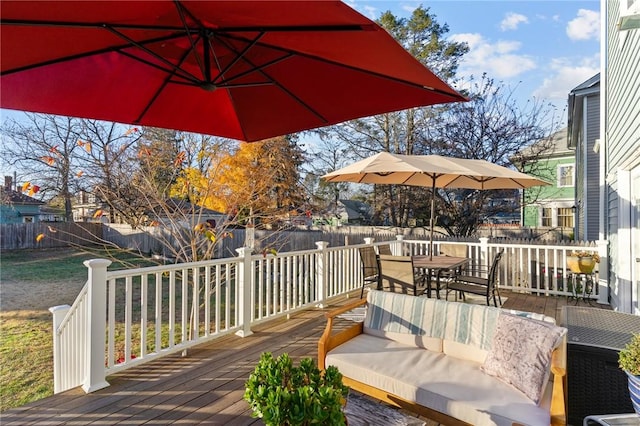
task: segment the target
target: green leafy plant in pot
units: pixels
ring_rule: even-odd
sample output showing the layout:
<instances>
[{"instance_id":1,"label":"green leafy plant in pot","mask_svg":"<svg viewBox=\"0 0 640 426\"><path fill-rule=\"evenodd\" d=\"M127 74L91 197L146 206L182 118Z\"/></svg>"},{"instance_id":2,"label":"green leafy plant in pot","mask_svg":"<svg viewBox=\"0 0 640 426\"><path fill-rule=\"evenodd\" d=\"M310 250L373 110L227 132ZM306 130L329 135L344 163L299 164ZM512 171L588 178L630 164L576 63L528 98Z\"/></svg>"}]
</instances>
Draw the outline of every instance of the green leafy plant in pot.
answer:
<instances>
[{"instance_id":1,"label":"green leafy plant in pot","mask_svg":"<svg viewBox=\"0 0 640 426\"><path fill-rule=\"evenodd\" d=\"M346 421L342 410L345 404L349 388L342 383L342 375L336 367L330 365L323 373L319 370L312 358L301 359L299 367L294 367L293 362L287 353L275 359L270 352L265 352L247 381L244 397L253 411L252 416L261 418L267 426L320 425L345 425Z\"/></svg>"},{"instance_id":2,"label":"green leafy plant in pot","mask_svg":"<svg viewBox=\"0 0 640 426\"><path fill-rule=\"evenodd\" d=\"M625 347L619 353L619 367L624 370L628 377L629 391L632 404L636 413L640 415L640 334L634 334L632 338Z\"/></svg>"}]
</instances>

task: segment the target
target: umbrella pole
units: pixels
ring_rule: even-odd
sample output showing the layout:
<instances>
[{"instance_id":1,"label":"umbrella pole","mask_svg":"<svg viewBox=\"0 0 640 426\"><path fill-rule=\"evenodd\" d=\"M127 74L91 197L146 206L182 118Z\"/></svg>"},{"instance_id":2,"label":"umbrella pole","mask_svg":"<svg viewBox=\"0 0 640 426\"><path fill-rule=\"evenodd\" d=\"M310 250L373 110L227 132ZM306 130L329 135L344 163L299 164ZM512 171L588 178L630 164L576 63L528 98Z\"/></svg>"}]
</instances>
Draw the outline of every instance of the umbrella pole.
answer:
<instances>
[{"instance_id":1,"label":"umbrella pole","mask_svg":"<svg viewBox=\"0 0 640 426\"><path fill-rule=\"evenodd\" d=\"M430 221L430 248L429 250L430 260L432 260L433 254L433 241L434 223L434 219L435 209L434 205L435 195L436 180L434 176L433 180L432 187L431 206Z\"/></svg>"}]
</instances>

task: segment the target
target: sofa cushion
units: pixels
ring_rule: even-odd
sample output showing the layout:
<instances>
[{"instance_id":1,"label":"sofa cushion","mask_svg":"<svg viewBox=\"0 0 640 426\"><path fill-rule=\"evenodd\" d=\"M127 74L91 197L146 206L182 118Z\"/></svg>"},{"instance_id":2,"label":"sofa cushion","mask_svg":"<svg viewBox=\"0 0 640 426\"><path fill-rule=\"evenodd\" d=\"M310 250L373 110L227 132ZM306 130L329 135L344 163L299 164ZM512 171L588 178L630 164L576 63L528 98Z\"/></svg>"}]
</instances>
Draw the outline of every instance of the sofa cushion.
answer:
<instances>
[{"instance_id":1,"label":"sofa cushion","mask_svg":"<svg viewBox=\"0 0 640 426\"><path fill-rule=\"evenodd\" d=\"M327 365L336 365L344 376L401 397L475 425L510 425L515 422L528 425L549 425L550 386L541 405L537 405L515 388L483 372L480 368L481 364L410 346L394 341L365 334L361 334L329 352L326 358Z\"/></svg>"},{"instance_id":2,"label":"sofa cushion","mask_svg":"<svg viewBox=\"0 0 640 426\"><path fill-rule=\"evenodd\" d=\"M521 391L536 404L540 401L544 388L549 380L551 356L553 350L560 342L566 332L565 328L556 326L547 322L539 321L508 314L501 314L498 320L493 342L482 369L488 374L492 375L512 385Z\"/></svg>"},{"instance_id":3,"label":"sofa cushion","mask_svg":"<svg viewBox=\"0 0 640 426\"><path fill-rule=\"evenodd\" d=\"M497 318L501 311L497 308L426 298L373 290L369 292L367 312L364 322L364 332L414 346L436 351L447 350L438 339L448 342L454 342L461 345L449 345L449 349L454 356L477 361L485 358L491 344ZM422 336L417 338L412 336Z\"/></svg>"}]
</instances>

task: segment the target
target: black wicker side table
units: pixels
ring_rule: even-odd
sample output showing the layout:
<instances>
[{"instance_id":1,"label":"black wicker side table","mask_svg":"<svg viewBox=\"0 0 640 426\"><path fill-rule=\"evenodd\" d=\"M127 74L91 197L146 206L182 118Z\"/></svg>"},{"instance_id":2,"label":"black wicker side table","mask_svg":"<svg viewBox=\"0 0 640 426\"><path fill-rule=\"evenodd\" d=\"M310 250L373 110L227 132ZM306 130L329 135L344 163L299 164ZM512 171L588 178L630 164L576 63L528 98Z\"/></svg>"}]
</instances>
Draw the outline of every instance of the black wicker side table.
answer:
<instances>
[{"instance_id":1,"label":"black wicker side table","mask_svg":"<svg viewBox=\"0 0 640 426\"><path fill-rule=\"evenodd\" d=\"M633 413L633 408L630 399L626 374L618 367L618 353L631 339L633 333L640 333L640 316L593 308L573 306L565 306L562 311L561 324L568 328L567 367L568 393L568 422L572 425L581 425L586 416L616 413Z\"/></svg>"}]
</instances>

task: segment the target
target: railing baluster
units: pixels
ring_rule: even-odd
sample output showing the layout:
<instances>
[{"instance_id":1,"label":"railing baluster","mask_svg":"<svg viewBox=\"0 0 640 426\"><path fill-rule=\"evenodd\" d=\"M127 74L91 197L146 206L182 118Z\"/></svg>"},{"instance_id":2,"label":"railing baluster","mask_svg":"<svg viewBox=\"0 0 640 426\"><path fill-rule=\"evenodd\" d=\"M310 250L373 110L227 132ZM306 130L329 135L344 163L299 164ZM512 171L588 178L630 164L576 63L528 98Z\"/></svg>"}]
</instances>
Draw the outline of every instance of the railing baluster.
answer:
<instances>
[{"instance_id":1,"label":"railing baluster","mask_svg":"<svg viewBox=\"0 0 640 426\"><path fill-rule=\"evenodd\" d=\"M140 313L140 357L143 358L147 355L147 317L148 295L148 275L144 273L141 277L140 308L141 312Z\"/></svg>"},{"instance_id":2,"label":"railing baluster","mask_svg":"<svg viewBox=\"0 0 640 426\"><path fill-rule=\"evenodd\" d=\"M124 357L124 361L126 362L131 360L132 348L132 281L132 277L127 275L125 282L125 299L126 297L125 306L125 334Z\"/></svg>"},{"instance_id":3,"label":"railing baluster","mask_svg":"<svg viewBox=\"0 0 640 426\"><path fill-rule=\"evenodd\" d=\"M188 298L189 300L188 291L188 269L185 268L181 270L181 339L180 343L185 343L188 339L189 322L188 321Z\"/></svg>"},{"instance_id":4,"label":"railing baluster","mask_svg":"<svg viewBox=\"0 0 640 426\"><path fill-rule=\"evenodd\" d=\"M163 285L162 274L161 272L156 272L155 277L155 349L155 353L160 353L162 346L162 340L161 342L162 334L162 289Z\"/></svg>"},{"instance_id":5,"label":"railing baluster","mask_svg":"<svg viewBox=\"0 0 640 426\"><path fill-rule=\"evenodd\" d=\"M171 269L169 279L169 347L172 348L175 346L175 335L176 331L175 324L176 308L175 301L176 293L175 289L176 283L176 271Z\"/></svg>"},{"instance_id":6,"label":"railing baluster","mask_svg":"<svg viewBox=\"0 0 640 426\"><path fill-rule=\"evenodd\" d=\"M211 288L211 267L208 266L204 267L205 273L205 278L204 301L204 330L205 328L204 336L206 337L210 336L210 312L211 314L210 304L211 294L210 296Z\"/></svg>"}]
</instances>

